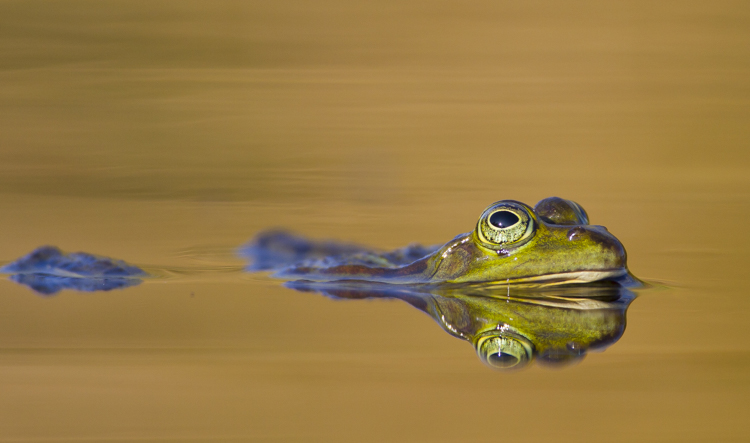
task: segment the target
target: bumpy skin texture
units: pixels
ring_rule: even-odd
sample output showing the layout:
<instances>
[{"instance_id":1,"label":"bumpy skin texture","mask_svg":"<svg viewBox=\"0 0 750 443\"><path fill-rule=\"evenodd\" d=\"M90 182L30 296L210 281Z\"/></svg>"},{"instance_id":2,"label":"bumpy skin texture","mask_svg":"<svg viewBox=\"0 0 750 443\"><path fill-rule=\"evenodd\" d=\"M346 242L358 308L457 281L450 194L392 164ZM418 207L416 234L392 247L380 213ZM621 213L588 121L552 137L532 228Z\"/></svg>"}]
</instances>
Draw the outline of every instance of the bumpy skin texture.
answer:
<instances>
[{"instance_id":1,"label":"bumpy skin texture","mask_svg":"<svg viewBox=\"0 0 750 443\"><path fill-rule=\"evenodd\" d=\"M520 202L508 200L494 203L483 212L474 231L460 235L441 247L426 248L416 245L389 253L380 253L357 246L343 245L330 242L310 242L290 234L261 234L244 250L244 254L256 263L249 269L258 270L257 263L266 261L276 246L268 239L273 235L281 251L290 243L296 243L298 249L315 251L315 255L295 254L292 261L274 260L274 266L264 268L275 270L274 276L286 279L301 279L311 281L346 281L351 280L397 284L425 284L429 285L489 283L540 286L567 283L583 283L629 276L626 264L626 252L621 243L602 226L589 225L587 213L576 203L556 197L541 200L534 209ZM482 221L501 208L509 208L531 224L527 235L518 242L505 244L490 244L481 233ZM422 258L416 258L417 253L426 253ZM334 254L325 255L327 248Z\"/></svg>"},{"instance_id":2,"label":"bumpy skin texture","mask_svg":"<svg viewBox=\"0 0 750 443\"><path fill-rule=\"evenodd\" d=\"M69 277L141 277L147 274L137 267L120 260L79 252L65 254L57 248L52 246L43 246L35 250L26 256L0 268L0 272L19 274L39 274Z\"/></svg>"},{"instance_id":3,"label":"bumpy skin texture","mask_svg":"<svg viewBox=\"0 0 750 443\"><path fill-rule=\"evenodd\" d=\"M13 281L28 286L36 292L43 295L52 295L64 289L69 289L88 292L113 290L136 285L141 282L140 278L147 276L146 272L137 267L120 260L79 252L67 254L52 246L43 246L11 263L0 268L0 273L10 273Z\"/></svg>"}]
</instances>

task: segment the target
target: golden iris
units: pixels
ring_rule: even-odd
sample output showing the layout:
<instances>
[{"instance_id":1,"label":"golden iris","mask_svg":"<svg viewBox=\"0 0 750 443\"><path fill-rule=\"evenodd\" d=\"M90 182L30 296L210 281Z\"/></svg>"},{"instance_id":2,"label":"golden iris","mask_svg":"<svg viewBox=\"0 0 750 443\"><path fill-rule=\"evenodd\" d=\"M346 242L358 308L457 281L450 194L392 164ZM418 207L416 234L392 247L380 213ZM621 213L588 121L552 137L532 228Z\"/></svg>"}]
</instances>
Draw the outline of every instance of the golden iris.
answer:
<instances>
[{"instance_id":1,"label":"golden iris","mask_svg":"<svg viewBox=\"0 0 750 443\"><path fill-rule=\"evenodd\" d=\"M479 220L477 228L477 233L482 243L491 248L515 244L530 237L534 230L534 224L526 209L518 205L503 202L494 204L485 210Z\"/></svg>"}]
</instances>

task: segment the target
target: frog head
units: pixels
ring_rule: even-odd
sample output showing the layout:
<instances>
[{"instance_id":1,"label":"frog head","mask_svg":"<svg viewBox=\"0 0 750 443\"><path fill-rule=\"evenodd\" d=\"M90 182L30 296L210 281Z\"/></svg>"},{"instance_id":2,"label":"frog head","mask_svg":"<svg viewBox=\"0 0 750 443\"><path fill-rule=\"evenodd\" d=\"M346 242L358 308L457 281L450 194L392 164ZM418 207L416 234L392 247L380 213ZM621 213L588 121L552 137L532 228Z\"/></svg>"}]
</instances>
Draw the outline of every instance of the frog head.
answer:
<instances>
[{"instance_id":1,"label":"frog head","mask_svg":"<svg viewBox=\"0 0 750 443\"><path fill-rule=\"evenodd\" d=\"M541 200L534 208L515 200L504 200L493 203L483 211L474 230L449 242L434 255L432 280L457 283L476 282L489 282L546 286L555 284L580 283L618 278L628 275L625 248L604 226L590 225L586 211L577 203L556 197Z\"/></svg>"}]
</instances>

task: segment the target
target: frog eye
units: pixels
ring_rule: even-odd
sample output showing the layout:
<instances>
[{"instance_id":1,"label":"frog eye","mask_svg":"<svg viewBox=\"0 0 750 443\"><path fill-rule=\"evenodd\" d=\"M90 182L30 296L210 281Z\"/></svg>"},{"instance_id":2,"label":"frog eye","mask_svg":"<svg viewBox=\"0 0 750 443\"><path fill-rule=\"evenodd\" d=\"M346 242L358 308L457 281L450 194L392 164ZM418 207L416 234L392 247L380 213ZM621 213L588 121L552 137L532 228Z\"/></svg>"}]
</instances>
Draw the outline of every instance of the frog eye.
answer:
<instances>
[{"instance_id":1,"label":"frog eye","mask_svg":"<svg viewBox=\"0 0 750 443\"><path fill-rule=\"evenodd\" d=\"M500 202L493 205L486 209L480 218L477 228L477 234L481 242L486 246L493 249L517 244L523 240L530 238L533 233L535 228L533 220L524 206L518 203L507 201L509 202Z\"/></svg>"},{"instance_id":2,"label":"frog eye","mask_svg":"<svg viewBox=\"0 0 750 443\"><path fill-rule=\"evenodd\" d=\"M528 341L521 337L517 337L513 334L506 333L499 335L491 335L480 337L476 344L476 349L480 358L485 364L494 369L504 370L511 369L518 369L524 367L531 361L533 354L533 346Z\"/></svg>"}]
</instances>

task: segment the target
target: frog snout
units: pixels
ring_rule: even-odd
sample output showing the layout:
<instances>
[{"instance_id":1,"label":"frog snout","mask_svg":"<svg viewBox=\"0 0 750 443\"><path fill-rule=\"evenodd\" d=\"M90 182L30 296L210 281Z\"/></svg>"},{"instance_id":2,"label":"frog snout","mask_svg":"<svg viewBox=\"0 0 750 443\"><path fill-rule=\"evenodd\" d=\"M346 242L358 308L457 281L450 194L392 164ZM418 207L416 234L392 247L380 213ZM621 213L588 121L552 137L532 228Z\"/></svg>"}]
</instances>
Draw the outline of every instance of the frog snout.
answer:
<instances>
[{"instance_id":1,"label":"frog snout","mask_svg":"<svg viewBox=\"0 0 750 443\"><path fill-rule=\"evenodd\" d=\"M583 242L596 248L604 261L610 266L617 267L626 267L626 252L623 246L618 239L611 234L605 227L594 225L587 225L585 226L575 226L567 231L567 237L570 242Z\"/></svg>"},{"instance_id":2,"label":"frog snout","mask_svg":"<svg viewBox=\"0 0 750 443\"><path fill-rule=\"evenodd\" d=\"M583 227L579 226L575 226L577 227L572 228L567 232L567 236L570 241L577 240L580 236L585 235L586 231Z\"/></svg>"}]
</instances>

